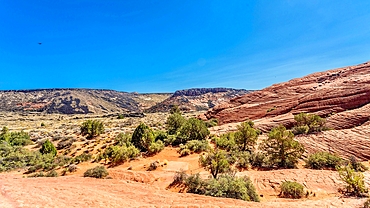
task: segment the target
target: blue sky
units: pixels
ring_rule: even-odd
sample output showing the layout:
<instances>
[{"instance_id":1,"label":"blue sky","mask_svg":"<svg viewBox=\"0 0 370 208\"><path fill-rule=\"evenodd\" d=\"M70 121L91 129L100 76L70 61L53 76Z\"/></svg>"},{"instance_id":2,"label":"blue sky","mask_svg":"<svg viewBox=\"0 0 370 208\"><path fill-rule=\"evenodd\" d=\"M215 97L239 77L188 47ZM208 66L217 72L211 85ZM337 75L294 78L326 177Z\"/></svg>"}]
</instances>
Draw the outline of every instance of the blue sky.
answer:
<instances>
[{"instance_id":1,"label":"blue sky","mask_svg":"<svg viewBox=\"0 0 370 208\"><path fill-rule=\"evenodd\" d=\"M359 64L370 60L370 1L284 0L277 1L265 0L258 1L236 0L225 1L211 0L194 1L172 0L139 0L127 1L67 0L44 1L0 0L0 89L71 88L99 88L133 92L172 92L176 90L199 87L226 87L250 89L260 89L275 83L286 81L315 72L350 65Z\"/></svg>"}]
</instances>

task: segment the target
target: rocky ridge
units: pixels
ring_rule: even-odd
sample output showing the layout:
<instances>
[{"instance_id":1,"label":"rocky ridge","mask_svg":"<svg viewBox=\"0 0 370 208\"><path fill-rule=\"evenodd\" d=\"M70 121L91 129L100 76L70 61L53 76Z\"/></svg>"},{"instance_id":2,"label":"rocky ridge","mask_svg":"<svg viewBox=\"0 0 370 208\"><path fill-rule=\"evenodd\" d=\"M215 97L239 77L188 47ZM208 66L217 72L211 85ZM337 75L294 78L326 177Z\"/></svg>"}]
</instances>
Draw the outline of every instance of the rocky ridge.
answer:
<instances>
[{"instance_id":1,"label":"rocky ridge","mask_svg":"<svg viewBox=\"0 0 370 208\"><path fill-rule=\"evenodd\" d=\"M219 104L227 101L233 98L242 96L252 91L242 89L222 88L191 88L193 89L180 90L176 91L172 96L146 110L148 112L167 112L175 105L179 106L181 110L186 112L193 111L198 111L207 110Z\"/></svg>"}]
</instances>

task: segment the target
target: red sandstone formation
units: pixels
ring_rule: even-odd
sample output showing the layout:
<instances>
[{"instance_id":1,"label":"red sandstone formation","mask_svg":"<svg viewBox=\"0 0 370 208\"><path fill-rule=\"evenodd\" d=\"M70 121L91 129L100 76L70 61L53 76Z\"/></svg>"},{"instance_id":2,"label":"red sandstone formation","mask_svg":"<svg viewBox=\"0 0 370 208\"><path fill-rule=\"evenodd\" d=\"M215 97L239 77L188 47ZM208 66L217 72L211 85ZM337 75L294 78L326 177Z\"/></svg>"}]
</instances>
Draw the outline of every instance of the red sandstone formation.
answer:
<instances>
[{"instance_id":1,"label":"red sandstone formation","mask_svg":"<svg viewBox=\"0 0 370 208\"><path fill-rule=\"evenodd\" d=\"M288 126L294 124L293 115L301 112L314 113L327 118L328 126L335 129L339 129L350 128L368 122L370 115L370 62L354 66L346 67L312 74L302 78L294 79L284 83L276 84L264 89L247 94L241 97L235 98L225 103L218 105L201 116L206 119L217 118L220 124L239 122L249 119L255 120L259 119L268 120L262 128L266 130L275 125L282 123Z\"/></svg>"}]
</instances>

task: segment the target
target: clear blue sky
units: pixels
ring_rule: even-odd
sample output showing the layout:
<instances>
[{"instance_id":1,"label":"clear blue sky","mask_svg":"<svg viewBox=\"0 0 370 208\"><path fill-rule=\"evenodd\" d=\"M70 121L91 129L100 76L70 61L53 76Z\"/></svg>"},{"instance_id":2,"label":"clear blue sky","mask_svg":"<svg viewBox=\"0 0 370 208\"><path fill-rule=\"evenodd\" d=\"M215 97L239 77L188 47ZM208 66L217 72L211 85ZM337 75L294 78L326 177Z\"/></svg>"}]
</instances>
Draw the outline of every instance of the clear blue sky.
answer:
<instances>
[{"instance_id":1,"label":"clear blue sky","mask_svg":"<svg viewBox=\"0 0 370 208\"><path fill-rule=\"evenodd\" d=\"M259 1L177 0L115 0L44 0L0 0L0 89L71 88L101 88L132 92L172 92L178 89L201 87L226 87L250 89L260 89L275 83L306 75L315 72L350 65L358 64L370 60L370 1L362 0L357 1L349 0L332 1L322 0L263 0Z\"/></svg>"}]
</instances>

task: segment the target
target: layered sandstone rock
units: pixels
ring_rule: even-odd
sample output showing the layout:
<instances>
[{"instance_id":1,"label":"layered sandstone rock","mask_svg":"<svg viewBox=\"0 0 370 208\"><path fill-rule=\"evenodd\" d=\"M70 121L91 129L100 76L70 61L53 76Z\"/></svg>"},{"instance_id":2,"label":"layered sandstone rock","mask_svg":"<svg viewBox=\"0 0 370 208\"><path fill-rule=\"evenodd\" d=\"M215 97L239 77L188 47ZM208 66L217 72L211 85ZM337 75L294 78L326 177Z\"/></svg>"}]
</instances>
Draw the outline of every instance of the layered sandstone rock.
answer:
<instances>
[{"instance_id":1,"label":"layered sandstone rock","mask_svg":"<svg viewBox=\"0 0 370 208\"><path fill-rule=\"evenodd\" d=\"M360 125L368 121L370 116L369 106L370 100L370 63L365 63L355 66L346 67L312 74L302 78L294 79L284 83L276 84L262 90L253 92L233 99L228 102L218 105L204 114L202 118L206 119L217 118L220 124L239 122L249 119L255 120L262 119L269 119L271 122L261 122L271 126L283 123L288 126L293 124L293 115L301 112L314 113L328 118L328 125L335 129L349 128ZM279 115L281 118L274 118Z\"/></svg>"}]
</instances>

